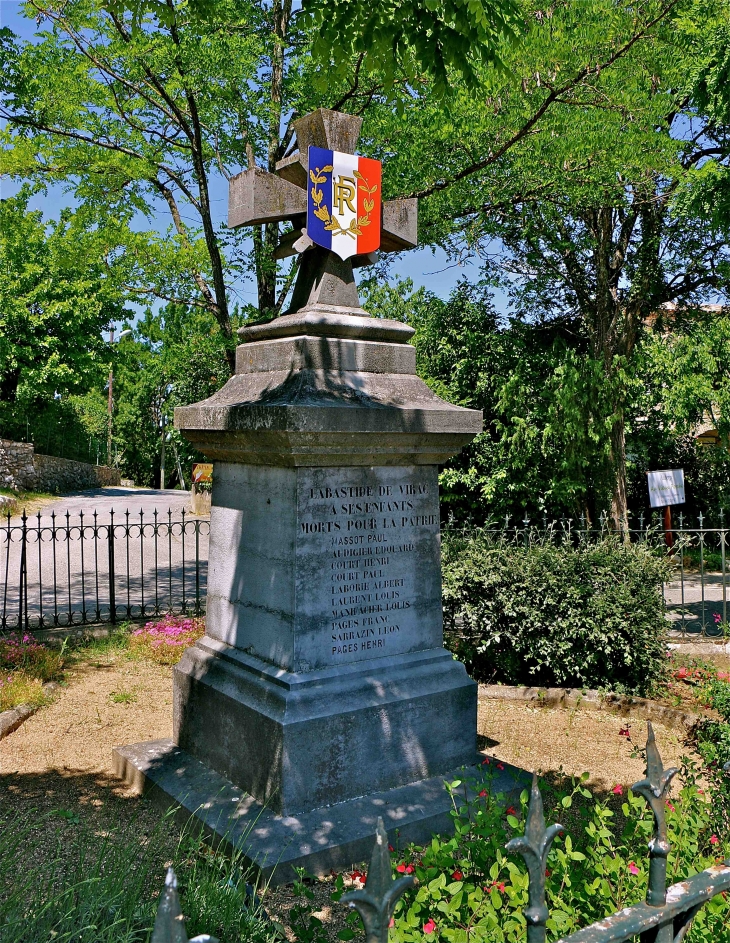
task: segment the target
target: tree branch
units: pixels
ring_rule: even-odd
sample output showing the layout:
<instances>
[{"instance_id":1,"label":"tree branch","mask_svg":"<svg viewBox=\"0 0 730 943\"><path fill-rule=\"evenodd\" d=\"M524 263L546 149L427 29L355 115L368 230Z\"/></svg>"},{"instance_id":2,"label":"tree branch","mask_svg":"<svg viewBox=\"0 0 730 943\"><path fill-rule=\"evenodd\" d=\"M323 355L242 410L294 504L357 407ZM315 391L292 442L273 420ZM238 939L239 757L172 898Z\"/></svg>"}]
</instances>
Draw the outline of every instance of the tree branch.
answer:
<instances>
[{"instance_id":1,"label":"tree branch","mask_svg":"<svg viewBox=\"0 0 730 943\"><path fill-rule=\"evenodd\" d=\"M658 15L650 21L628 41L603 62L594 66L585 66L558 89L553 89L529 119L502 145L487 157L474 163L455 174L451 179L437 183L420 191L409 193L408 198L423 198L443 190L457 182L495 163L510 149L520 142L535 126L551 106L562 96L575 87L590 75L597 75L628 53L639 40L644 38L648 31L668 15L680 0L670 0Z\"/></svg>"}]
</instances>

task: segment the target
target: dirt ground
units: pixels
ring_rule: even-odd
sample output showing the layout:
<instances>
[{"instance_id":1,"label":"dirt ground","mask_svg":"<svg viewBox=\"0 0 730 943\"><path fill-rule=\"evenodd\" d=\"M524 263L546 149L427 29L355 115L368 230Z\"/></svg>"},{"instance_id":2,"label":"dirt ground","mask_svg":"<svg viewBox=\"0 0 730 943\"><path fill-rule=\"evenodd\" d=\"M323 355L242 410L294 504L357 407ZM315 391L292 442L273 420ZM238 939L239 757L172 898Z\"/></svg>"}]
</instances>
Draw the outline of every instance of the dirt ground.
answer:
<instances>
[{"instance_id":1,"label":"dirt ground","mask_svg":"<svg viewBox=\"0 0 730 943\"><path fill-rule=\"evenodd\" d=\"M102 652L74 665L66 674L66 684L51 704L28 719L18 730L0 742L0 806L31 820L41 813L83 817L90 826L105 827L110 818L134 828L142 842L161 820L159 811L124 788L111 771L111 750L116 745L172 736L172 670L136 659L124 652ZM479 708L479 727L483 748L498 759L546 774L579 775L588 769L595 790L608 792L616 783L629 784L643 777L643 764L636 748L645 745L646 722L630 722L631 740L618 733L625 725L623 718L594 711L539 708L498 701L483 701ZM655 724L655 732L665 765L675 764L689 751L678 732ZM333 936L342 925L344 909L329 907L327 884L315 885L315 901ZM286 925L286 913L295 901L288 889L282 887L269 895L265 904L272 917Z\"/></svg>"},{"instance_id":2,"label":"dirt ground","mask_svg":"<svg viewBox=\"0 0 730 943\"><path fill-rule=\"evenodd\" d=\"M644 762L637 749L645 747L647 733L646 721L627 721L622 717L598 711L539 708L507 701L483 700L479 703L478 732L486 738L485 747L490 754L516 766L543 774L560 773L570 776L579 776L587 770L591 775L589 783L596 791L608 792L617 784L630 785L644 777ZM697 757L684 741L683 732L654 723L653 729L665 767L679 765L682 755ZM630 737L618 733L628 725Z\"/></svg>"}]
</instances>

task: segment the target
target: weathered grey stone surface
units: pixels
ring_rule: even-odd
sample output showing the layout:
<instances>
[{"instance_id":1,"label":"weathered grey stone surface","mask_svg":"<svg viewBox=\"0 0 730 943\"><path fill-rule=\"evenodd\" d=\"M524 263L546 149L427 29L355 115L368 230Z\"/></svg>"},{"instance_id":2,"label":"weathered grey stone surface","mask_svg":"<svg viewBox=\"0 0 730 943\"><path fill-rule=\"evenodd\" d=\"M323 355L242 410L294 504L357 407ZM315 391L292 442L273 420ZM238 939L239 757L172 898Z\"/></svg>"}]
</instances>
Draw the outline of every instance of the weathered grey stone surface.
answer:
<instances>
[{"instance_id":1,"label":"weathered grey stone surface","mask_svg":"<svg viewBox=\"0 0 730 943\"><path fill-rule=\"evenodd\" d=\"M418 199L401 199L384 202L382 207L381 244L380 249L384 252L402 251L417 247L417 233Z\"/></svg>"},{"instance_id":2,"label":"weathered grey stone surface","mask_svg":"<svg viewBox=\"0 0 730 943\"><path fill-rule=\"evenodd\" d=\"M307 213L307 199L306 192L288 181L256 167L245 171L231 179L229 193L228 226L233 227L244 225L255 225L282 220L296 214Z\"/></svg>"},{"instance_id":3,"label":"weathered grey stone surface","mask_svg":"<svg viewBox=\"0 0 730 943\"><path fill-rule=\"evenodd\" d=\"M219 835L232 825L227 810L222 831L214 821L220 792L246 809L234 827L256 831L255 814L267 823L255 839L252 860L267 863L271 854L291 864L333 867L368 855L377 814L390 810L404 840L426 839L433 830L448 827L448 799L440 778L473 761L476 753L476 686L443 646L442 628L437 467L482 430L481 413L441 401L416 374L413 329L402 322L372 318L360 306L352 265L306 240L301 213L288 213L296 232L281 243L279 255L303 251L290 314L242 329L235 376L210 399L175 411L176 427L214 462L206 637L186 652L174 673L174 749L169 745L139 745L117 753L121 772L153 781L165 800L194 795L204 806L195 814ZM353 153L361 124L358 118L320 110L295 123L299 152L279 162L277 184L251 170L232 187L232 201L247 204L238 221L257 219L257 200L283 215L289 187L307 186L306 149L311 144ZM415 244L417 219L415 200L384 207L385 249L398 250ZM293 834L292 851L282 847Z\"/></svg>"},{"instance_id":4,"label":"weathered grey stone surface","mask_svg":"<svg viewBox=\"0 0 730 943\"><path fill-rule=\"evenodd\" d=\"M186 653L174 672L174 742L279 813L302 812L443 773L458 765L472 763L475 752L476 686L444 648L377 658L366 657L331 668L301 672L289 672L206 636Z\"/></svg>"},{"instance_id":5,"label":"weathered grey stone surface","mask_svg":"<svg viewBox=\"0 0 730 943\"><path fill-rule=\"evenodd\" d=\"M236 373L294 373L303 370L320 370L334 373L351 372L395 374L416 374L416 349L408 344L394 344L368 340L302 335L293 337L283 337L267 342L253 342L239 345L236 352Z\"/></svg>"},{"instance_id":6,"label":"weathered grey stone surface","mask_svg":"<svg viewBox=\"0 0 730 943\"><path fill-rule=\"evenodd\" d=\"M348 338L356 340L390 342L403 344L409 341L415 332L413 328L403 322L386 319L374 318L361 308L355 310L332 306L320 306L318 311L300 311L274 319L268 322L241 328L237 331L244 343L284 337L319 336L330 338Z\"/></svg>"},{"instance_id":7,"label":"weathered grey stone surface","mask_svg":"<svg viewBox=\"0 0 730 943\"><path fill-rule=\"evenodd\" d=\"M208 581L207 632L211 636L288 670L305 671L371 658L441 647L442 633L438 485L435 466L317 469L272 468L219 462L214 479Z\"/></svg>"},{"instance_id":8,"label":"weathered grey stone surface","mask_svg":"<svg viewBox=\"0 0 730 943\"><path fill-rule=\"evenodd\" d=\"M166 739L116 748L113 759L116 774L166 809L178 805L178 819L187 824L193 815L205 833L224 848L236 849L246 863L251 863L272 886L293 880L298 866L318 876L370 860L377 821L381 815L393 839L396 828L401 847L411 842L424 843L435 833L446 833L451 827L451 801L443 782L479 776L479 768L453 769L445 776L438 776L385 792L371 792L366 796L299 815L278 816ZM530 782L523 772L507 765L492 781L492 791L510 801Z\"/></svg>"},{"instance_id":9,"label":"weathered grey stone surface","mask_svg":"<svg viewBox=\"0 0 730 943\"><path fill-rule=\"evenodd\" d=\"M245 329L248 342L237 350L238 372L223 388L207 400L175 411L175 425L208 456L219 461L253 464L299 466L438 465L468 443L482 429L481 413L452 405L437 397L416 374L414 350L406 343L413 329L398 322L338 315L300 312L268 324ZM321 337L315 326L330 335Z\"/></svg>"}]
</instances>

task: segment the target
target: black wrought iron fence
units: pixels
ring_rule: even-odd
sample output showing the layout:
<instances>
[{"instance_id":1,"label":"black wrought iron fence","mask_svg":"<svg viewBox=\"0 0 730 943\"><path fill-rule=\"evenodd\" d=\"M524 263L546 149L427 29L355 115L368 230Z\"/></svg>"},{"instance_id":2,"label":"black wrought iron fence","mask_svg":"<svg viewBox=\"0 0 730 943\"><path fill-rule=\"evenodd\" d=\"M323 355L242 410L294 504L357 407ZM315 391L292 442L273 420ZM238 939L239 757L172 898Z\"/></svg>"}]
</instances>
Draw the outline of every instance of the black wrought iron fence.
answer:
<instances>
[{"instance_id":1,"label":"black wrought iron fence","mask_svg":"<svg viewBox=\"0 0 730 943\"><path fill-rule=\"evenodd\" d=\"M730 861L724 861L667 888L667 861L671 848L667 838L665 810L670 783L679 770L673 767L665 770L649 723L646 776L631 789L646 800L653 812L654 830L649 846L649 876L646 900L625 908L563 938L557 943L627 943L639 937L641 943L681 943L700 909L713 898L730 890ZM546 865L552 842L566 829L558 823L546 827L542 799L535 775L533 777L525 833L507 842L506 851L523 857L528 871L528 905L524 911L527 943L546 943L546 928L550 915L546 895ZM393 879L386 831L380 817L365 888L343 896L341 901L357 909L364 925L367 943L387 943L389 924L399 898L415 882L411 875ZM188 943L174 874L170 868L158 908L152 943ZM193 938L189 943L218 943L213 937L203 935Z\"/></svg>"},{"instance_id":2,"label":"black wrought iron fence","mask_svg":"<svg viewBox=\"0 0 730 943\"><path fill-rule=\"evenodd\" d=\"M200 614L204 609L207 573L209 521L185 514L184 509L179 515L125 511L121 516L112 510L107 513L52 514L43 518L40 512L30 519L24 514L15 524L9 515L0 530L0 631L22 631L136 620L167 613Z\"/></svg>"},{"instance_id":3,"label":"black wrought iron fence","mask_svg":"<svg viewBox=\"0 0 730 943\"><path fill-rule=\"evenodd\" d=\"M617 536L646 543L667 556L672 568L672 575L663 587L665 610L672 631L682 638L717 640L727 636L730 641L730 624L728 620L728 598L730 586L730 519L726 525L724 513L722 509L711 521L701 514L695 519L677 512L670 532L666 531L659 513L641 513L631 520L629 528ZM548 540L576 545L582 542L591 542L615 533L605 515L594 525L584 517L554 519L544 518L515 520L508 516L481 529L492 538L527 545L532 540ZM472 529L447 527L447 533L469 534Z\"/></svg>"}]
</instances>

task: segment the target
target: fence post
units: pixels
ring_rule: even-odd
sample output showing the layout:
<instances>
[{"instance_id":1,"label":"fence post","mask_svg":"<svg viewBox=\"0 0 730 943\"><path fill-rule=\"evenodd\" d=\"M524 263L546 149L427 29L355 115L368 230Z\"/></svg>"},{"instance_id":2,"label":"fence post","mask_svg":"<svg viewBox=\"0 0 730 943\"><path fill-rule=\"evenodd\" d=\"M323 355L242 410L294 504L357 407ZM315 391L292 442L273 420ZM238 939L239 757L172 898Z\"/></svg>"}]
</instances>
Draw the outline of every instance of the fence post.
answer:
<instances>
[{"instance_id":1,"label":"fence post","mask_svg":"<svg viewBox=\"0 0 730 943\"><path fill-rule=\"evenodd\" d=\"M19 612L18 617L19 629L26 632L28 628L27 577L27 518L25 508L22 515L21 548L19 598Z\"/></svg>"},{"instance_id":2,"label":"fence post","mask_svg":"<svg viewBox=\"0 0 730 943\"><path fill-rule=\"evenodd\" d=\"M110 511L110 522L108 526L108 551L109 575L110 622L114 625L116 621L115 580L114 530L113 508Z\"/></svg>"}]
</instances>

